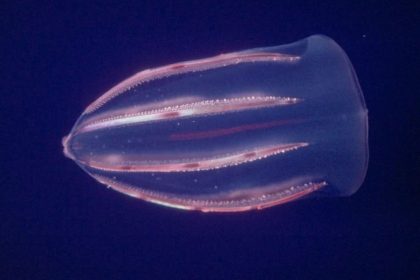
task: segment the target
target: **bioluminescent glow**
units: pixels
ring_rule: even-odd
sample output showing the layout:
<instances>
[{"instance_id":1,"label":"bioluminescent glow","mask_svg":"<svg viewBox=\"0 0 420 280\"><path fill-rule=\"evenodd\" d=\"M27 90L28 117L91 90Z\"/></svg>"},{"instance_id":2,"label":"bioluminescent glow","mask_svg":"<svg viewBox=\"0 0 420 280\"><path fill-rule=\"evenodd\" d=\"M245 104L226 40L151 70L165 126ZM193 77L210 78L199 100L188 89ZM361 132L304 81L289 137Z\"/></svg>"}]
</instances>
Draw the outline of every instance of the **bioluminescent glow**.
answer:
<instances>
[{"instance_id":1,"label":"bioluminescent glow","mask_svg":"<svg viewBox=\"0 0 420 280\"><path fill-rule=\"evenodd\" d=\"M265 208L313 195L344 196L352 194L360 187L366 174L368 158L367 108L355 73L346 53L332 40L324 36L315 35L294 43L275 47L262 48L224 54L210 58L188 61L142 71L113 87L87 107L74 126L70 134L63 139L64 153L97 181L115 190L140 199L175 208L211 212L230 212Z\"/></svg>"}]
</instances>

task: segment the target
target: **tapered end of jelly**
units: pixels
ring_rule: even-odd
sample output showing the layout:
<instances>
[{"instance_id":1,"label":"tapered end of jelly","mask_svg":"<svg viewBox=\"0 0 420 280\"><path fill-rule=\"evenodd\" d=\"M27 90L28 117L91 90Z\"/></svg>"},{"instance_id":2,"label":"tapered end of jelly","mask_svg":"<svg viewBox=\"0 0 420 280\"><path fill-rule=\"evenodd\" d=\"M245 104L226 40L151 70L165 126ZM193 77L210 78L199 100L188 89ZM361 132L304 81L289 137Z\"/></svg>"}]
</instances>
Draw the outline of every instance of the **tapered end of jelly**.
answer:
<instances>
[{"instance_id":1,"label":"tapered end of jelly","mask_svg":"<svg viewBox=\"0 0 420 280\"><path fill-rule=\"evenodd\" d=\"M75 160L75 158L71 152L69 148L69 145L70 135L69 135L62 137L63 152L65 155L67 157L73 160Z\"/></svg>"}]
</instances>

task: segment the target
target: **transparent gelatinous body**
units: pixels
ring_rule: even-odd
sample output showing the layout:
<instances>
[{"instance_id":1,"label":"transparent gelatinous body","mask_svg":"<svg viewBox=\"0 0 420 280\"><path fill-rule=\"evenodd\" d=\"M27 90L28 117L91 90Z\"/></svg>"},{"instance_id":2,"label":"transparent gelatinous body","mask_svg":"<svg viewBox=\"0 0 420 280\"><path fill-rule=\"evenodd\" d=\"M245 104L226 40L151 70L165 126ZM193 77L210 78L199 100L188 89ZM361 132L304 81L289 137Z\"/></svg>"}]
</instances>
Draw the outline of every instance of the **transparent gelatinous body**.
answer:
<instances>
[{"instance_id":1,"label":"transparent gelatinous body","mask_svg":"<svg viewBox=\"0 0 420 280\"><path fill-rule=\"evenodd\" d=\"M353 67L343 50L332 40L324 36L315 35L291 44L224 54L210 58L183 62L140 72L115 86L90 105L83 113L68 136L63 139L64 152L96 180L120 192L149 201L176 208L223 212L259 209L287 202L314 193L325 195L350 195L360 187L366 172L368 159L367 110Z\"/></svg>"}]
</instances>

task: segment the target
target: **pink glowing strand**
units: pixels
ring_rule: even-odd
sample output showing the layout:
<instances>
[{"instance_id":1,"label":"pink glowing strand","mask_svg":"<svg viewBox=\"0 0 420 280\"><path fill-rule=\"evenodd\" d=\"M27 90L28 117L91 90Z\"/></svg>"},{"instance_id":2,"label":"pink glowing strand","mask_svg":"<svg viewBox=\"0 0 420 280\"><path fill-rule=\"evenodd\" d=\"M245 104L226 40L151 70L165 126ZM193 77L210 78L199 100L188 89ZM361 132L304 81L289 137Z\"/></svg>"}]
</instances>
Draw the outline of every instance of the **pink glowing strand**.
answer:
<instances>
[{"instance_id":1,"label":"pink glowing strand","mask_svg":"<svg viewBox=\"0 0 420 280\"><path fill-rule=\"evenodd\" d=\"M322 181L313 181L309 178L298 178L285 182L263 186L256 186L252 189L239 190L211 195L185 197L172 195L154 191L148 191L145 189L133 186L128 184L115 181L100 175L92 175L95 179L113 189L129 196L169 207L186 210L193 210L205 212L239 212L251 210L259 210L293 201L297 199L308 195L326 186L328 182Z\"/></svg>"},{"instance_id":2,"label":"pink glowing strand","mask_svg":"<svg viewBox=\"0 0 420 280\"><path fill-rule=\"evenodd\" d=\"M148 111L144 111L136 113L108 116L98 120L84 124L77 132L78 133L113 127L146 123L154 121L172 120L182 118L221 114L248 110L252 110L277 106L282 106L295 104L301 101L301 100L297 98L266 96L244 96L246 97L229 98L210 100L204 100L197 102L156 109Z\"/></svg>"},{"instance_id":3,"label":"pink glowing strand","mask_svg":"<svg viewBox=\"0 0 420 280\"><path fill-rule=\"evenodd\" d=\"M169 139L173 141L192 140L214 138L233 134L249 131L273 127L290 124L295 124L301 122L301 120L279 120L258 124L254 124L244 125L228 128L214 130L208 131L192 132L186 133L175 133L170 135Z\"/></svg>"},{"instance_id":4,"label":"pink glowing strand","mask_svg":"<svg viewBox=\"0 0 420 280\"><path fill-rule=\"evenodd\" d=\"M292 144L285 144L274 146L269 146L232 154L227 154L220 156L215 156L198 160L185 159L181 161L170 162L169 160L152 163L148 161L142 162L139 161L135 162L128 161L119 155L98 156L94 159L85 162L81 161L81 163L93 168L104 171L121 172L187 172L209 170L218 169L251 162L273 156L279 154L288 152L310 145L307 143L294 143Z\"/></svg>"},{"instance_id":5,"label":"pink glowing strand","mask_svg":"<svg viewBox=\"0 0 420 280\"><path fill-rule=\"evenodd\" d=\"M300 56L287 55L287 54L256 52L235 52L237 53L222 54L214 57L203 59L188 61L169 65L152 69L147 69L136 74L115 86L106 92L94 102L86 108L85 113L88 114L93 112L101 107L112 99L127 91L133 87L146 82L171 76L191 72L196 72L208 70L243 63L262 62L285 63L292 63L299 60Z\"/></svg>"}]
</instances>

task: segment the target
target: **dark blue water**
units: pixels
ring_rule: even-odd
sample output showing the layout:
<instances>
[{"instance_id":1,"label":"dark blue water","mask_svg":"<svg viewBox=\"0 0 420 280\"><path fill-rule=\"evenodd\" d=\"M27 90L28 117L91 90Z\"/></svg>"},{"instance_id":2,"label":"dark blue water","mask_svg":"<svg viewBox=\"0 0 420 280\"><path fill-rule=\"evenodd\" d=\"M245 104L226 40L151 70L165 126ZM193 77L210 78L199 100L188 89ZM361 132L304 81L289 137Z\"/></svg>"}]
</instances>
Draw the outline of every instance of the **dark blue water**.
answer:
<instances>
[{"instance_id":1,"label":"dark blue water","mask_svg":"<svg viewBox=\"0 0 420 280\"><path fill-rule=\"evenodd\" d=\"M418 258L420 226L418 219L419 159L415 145L418 141L417 77L418 69L418 38L414 6L390 1L365 1L360 4L338 4L334 1L314 4L292 1L263 1L254 3L250 1L169 3L156 2L116 4L101 2L80 5L53 1L40 3L8 1L2 5L0 20L1 42L1 136L0 257L1 279L321 279L415 279L419 277ZM63 156L61 142L85 107L112 86L141 69L244 49L288 43L316 33L325 34L333 38L344 48L357 72L369 111L370 162L366 179L359 191L352 197L304 200L264 210L235 214L207 214L169 209L124 196L99 185L72 162Z\"/></svg>"}]
</instances>

